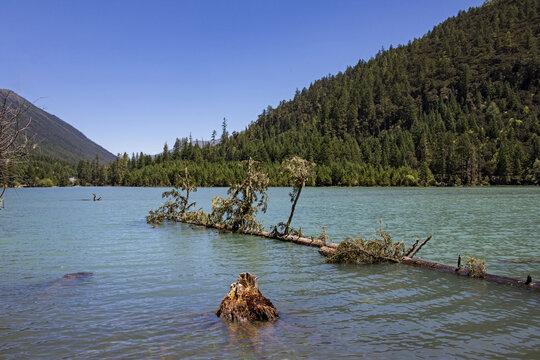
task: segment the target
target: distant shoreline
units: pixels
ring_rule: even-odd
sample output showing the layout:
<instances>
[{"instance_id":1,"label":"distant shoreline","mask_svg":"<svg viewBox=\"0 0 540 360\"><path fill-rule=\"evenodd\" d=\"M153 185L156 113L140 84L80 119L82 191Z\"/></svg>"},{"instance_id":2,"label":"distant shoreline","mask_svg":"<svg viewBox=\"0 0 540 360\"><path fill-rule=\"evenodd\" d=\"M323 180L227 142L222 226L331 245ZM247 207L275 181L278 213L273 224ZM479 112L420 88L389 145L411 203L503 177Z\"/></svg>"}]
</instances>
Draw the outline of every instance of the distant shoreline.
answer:
<instances>
[{"instance_id":1,"label":"distant shoreline","mask_svg":"<svg viewBox=\"0 0 540 360\"><path fill-rule=\"evenodd\" d=\"M337 185L323 186L306 186L306 188L493 188L516 187L540 187L540 184L497 184L493 185L487 184L489 185L444 185L408 186L402 185L404 186L368 185L361 185L349 186L345 185L341 186ZM147 186L101 185L85 185L63 186L34 186L21 185L13 187L8 187L8 189L21 189L26 188L30 189L51 188L171 188L175 186ZM198 188L227 188L227 186L201 186ZM291 186L269 186L269 188L288 188Z\"/></svg>"}]
</instances>

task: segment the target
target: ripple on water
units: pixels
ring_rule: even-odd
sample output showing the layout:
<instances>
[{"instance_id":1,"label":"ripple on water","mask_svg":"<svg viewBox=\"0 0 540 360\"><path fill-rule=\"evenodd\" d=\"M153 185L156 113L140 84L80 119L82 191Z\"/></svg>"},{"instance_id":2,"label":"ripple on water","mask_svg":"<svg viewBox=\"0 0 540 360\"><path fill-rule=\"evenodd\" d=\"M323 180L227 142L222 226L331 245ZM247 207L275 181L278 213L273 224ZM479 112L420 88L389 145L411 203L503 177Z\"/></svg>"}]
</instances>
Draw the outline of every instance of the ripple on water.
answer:
<instances>
[{"instance_id":1,"label":"ripple on water","mask_svg":"<svg viewBox=\"0 0 540 360\"><path fill-rule=\"evenodd\" d=\"M160 202L162 189L99 188L103 202L78 201L98 189L75 188L69 189L26 189L18 191L17 203L10 204L0 219L0 279L0 352L4 358L325 358L537 358L540 341L539 293L400 265L349 266L324 264L316 249L265 239L224 233L177 224L150 228L143 217ZM307 189L303 193L292 225L301 224L307 234L319 234L321 224L336 242L346 236L372 237L381 216L395 239L410 241L416 236L436 235L420 253L426 259L454 264L458 254L476 254L487 258L489 271L505 275L540 278L540 265L508 263L501 260L540 258L535 235L540 233L538 213L540 190L535 188L447 189ZM258 275L261 290L277 307L282 318L276 323L247 325L226 324L213 314L231 284L245 270ZM266 225L282 221L283 208L289 208L288 189L270 189L270 209L263 217ZM194 197L204 207L213 195L224 193L225 189L200 189ZM63 274L90 270L95 276L75 281L62 281Z\"/></svg>"}]
</instances>

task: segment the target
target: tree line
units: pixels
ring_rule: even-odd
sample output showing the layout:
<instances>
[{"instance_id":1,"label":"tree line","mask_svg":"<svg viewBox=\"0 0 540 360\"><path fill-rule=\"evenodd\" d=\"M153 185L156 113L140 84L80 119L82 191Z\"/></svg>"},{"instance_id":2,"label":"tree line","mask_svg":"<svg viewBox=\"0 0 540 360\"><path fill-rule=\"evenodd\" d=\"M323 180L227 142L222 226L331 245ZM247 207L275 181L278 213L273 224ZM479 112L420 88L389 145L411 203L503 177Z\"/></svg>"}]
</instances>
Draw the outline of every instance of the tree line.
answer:
<instances>
[{"instance_id":1,"label":"tree line","mask_svg":"<svg viewBox=\"0 0 540 360\"><path fill-rule=\"evenodd\" d=\"M363 61L335 75L329 75L296 92L293 100L281 102L276 108L268 107L243 131L229 133L224 118L221 137L213 130L210 142L203 143L187 138L177 139L172 149L165 145L162 153L155 156L144 154L121 154L113 163L103 164L98 159L81 161L72 172L80 185L173 186L179 169L189 167L198 186L226 186L240 179L236 164L251 157L261 162L272 186L288 185L288 180L280 175L279 166L283 160L296 155L316 164L310 185L325 186L374 186L536 184L540 183L540 57L540 3L533 0L500 0L487 2L483 6L464 11L436 26L424 36L407 44L381 51L369 61ZM62 183L59 164L49 177L56 186ZM29 180L39 170L26 169L25 177Z\"/></svg>"}]
</instances>

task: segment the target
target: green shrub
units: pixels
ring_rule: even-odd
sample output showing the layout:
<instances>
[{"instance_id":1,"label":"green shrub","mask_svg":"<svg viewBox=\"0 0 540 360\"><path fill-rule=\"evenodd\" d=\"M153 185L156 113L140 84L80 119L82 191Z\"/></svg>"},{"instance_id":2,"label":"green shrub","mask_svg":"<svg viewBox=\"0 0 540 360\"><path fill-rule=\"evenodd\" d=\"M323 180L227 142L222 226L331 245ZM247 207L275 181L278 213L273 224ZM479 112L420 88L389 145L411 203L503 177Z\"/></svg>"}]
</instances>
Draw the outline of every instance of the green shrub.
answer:
<instances>
[{"instance_id":1,"label":"green shrub","mask_svg":"<svg viewBox=\"0 0 540 360\"><path fill-rule=\"evenodd\" d=\"M53 187L54 185L53 180L49 178L46 178L39 180L37 184L40 187Z\"/></svg>"}]
</instances>

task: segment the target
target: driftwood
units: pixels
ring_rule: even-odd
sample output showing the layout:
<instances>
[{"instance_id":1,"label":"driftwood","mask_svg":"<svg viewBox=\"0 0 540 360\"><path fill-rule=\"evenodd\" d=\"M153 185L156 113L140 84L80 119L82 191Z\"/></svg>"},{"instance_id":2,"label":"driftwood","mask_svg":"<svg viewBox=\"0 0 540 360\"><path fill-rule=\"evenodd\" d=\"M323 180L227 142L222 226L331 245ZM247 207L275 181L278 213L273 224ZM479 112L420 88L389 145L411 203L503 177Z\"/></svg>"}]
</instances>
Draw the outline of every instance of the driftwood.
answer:
<instances>
[{"instance_id":1,"label":"driftwood","mask_svg":"<svg viewBox=\"0 0 540 360\"><path fill-rule=\"evenodd\" d=\"M258 321L273 321L279 318L278 312L270 300L263 296L258 287L257 282L257 276L246 272L240 274L236 283L231 284L230 289L223 299L218 310L216 311L216 315L225 320L235 322Z\"/></svg>"},{"instance_id":2,"label":"driftwood","mask_svg":"<svg viewBox=\"0 0 540 360\"><path fill-rule=\"evenodd\" d=\"M410 256L405 256L398 260L392 259L392 262L429 269L441 272L452 273L463 276L472 276L467 269L461 267L461 256L458 257L458 263L457 267L416 259L411 257L428 241L433 237L430 236L422 242ZM530 275L527 276L526 280L522 280L495 275L486 273L486 274L479 278L492 282L514 286L540 290L540 282L532 282L532 279ZM335 251L335 246L324 246L319 249L320 254L326 257L333 255ZM414 250L418 241L418 239L406 253L407 254Z\"/></svg>"},{"instance_id":3,"label":"driftwood","mask_svg":"<svg viewBox=\"0 0 540 360\"><path fill-rule=\"evenodd\" d=\"M409 265L436 270L441 272L454 273L463 276L469 276L469 273L467 269L455 267L427 261L405 257L399 263ZM532 282L532 279L529 274L526 280L520 280L486 273L482 278L483 279L488 281L520 287L522 287L540 290L540 282Z\"/></svg>"},{"instance_id":4,"label":"driftwood","mask_svg":"<svg viewBox=\"0 0 540 360\"><path fill-rule=\"evenodd\" d=\"M261 231L253 230L235 230L230 226L219 224L208 224L202 225L196 222L193 222L184 220L181 222L187 224L200 226L208 228L213 228L221 231L232 232L269 238L283 241L296 243L302 245L315 247L320 248L326 246L335 249L339 244L326 241L319 240L311 238L302 237L294 235L283 235L276 232Z\"/></svg>"},{"instance_id":5,"label":"driftwood","mask_svg":"<svg viewBox=\"0 0 540 360\"><path fill-rule=\"evenodd\" d=\"M464 268L451 266L412 258L410 257L404 257L397 263L424 268L447 273L452 273L463 276L470 276L469 271ZM482 279L492 282L514 286L540 290L540 282L532 282L532 278L528 275L526 280L522 280L485 273ZM326 246L324 246L319 249L319 253L324 256L327 257L331 255L335 252L335 248Z\"/></svg>"},{"instance_id":6,"label":"driftwood","mask_svg":"<svg viewBox=\"0 0 540 360\"><path fill-rule=\"evenodd\" d=\"M318 247L321 255L328 257L334 253L338 245L337 243L329 242L325 242L318 240L291 235L280 235L275 232L259 231L251 231L247 230L240 233L285 241L307 246ZM416 254L420 248L433 237L429 236L416 248L417 241L406 253L414 251L411 256L405 256L396 263L414 266L443 272L452 273L463 276L470 276L469 272L465 269L451 266L412 258L412 255ZM532 282L528 277L526 281L489 274L485 274L481 279L493 282L532 289L540 290L540 282ZM215 228L224 231L232 231L232 228L220 225L213 224L209 224L205 227Z\"/></svg>"}]
</instances>

